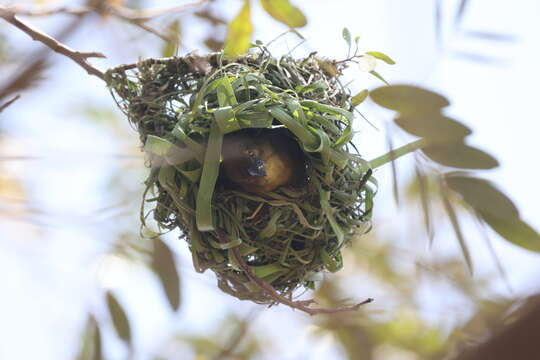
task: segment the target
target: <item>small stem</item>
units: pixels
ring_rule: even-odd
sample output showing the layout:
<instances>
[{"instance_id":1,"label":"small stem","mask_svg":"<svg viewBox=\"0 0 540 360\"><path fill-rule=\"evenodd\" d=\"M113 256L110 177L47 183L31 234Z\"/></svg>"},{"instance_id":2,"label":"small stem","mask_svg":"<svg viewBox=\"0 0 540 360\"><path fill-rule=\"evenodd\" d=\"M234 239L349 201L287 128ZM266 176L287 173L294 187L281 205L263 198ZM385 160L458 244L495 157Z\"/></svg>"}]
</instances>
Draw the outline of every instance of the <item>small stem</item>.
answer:
<instances>
[{"instance_id":1,"label":"small stem","mask_svg":"<svg viewBox=\"0 0 540 360\"><path fill-rule=\"evenodd\" d=\"M420 139L413 142L407 144L389 152L370 161L369 160L369 165L371 169L377 168L387 163L407 154L415 151L429 145L429 141L426 139Z\"/></svg>"},{"instance_id":2,"label":"small stem","mask_svg":"<svg viewBox=\"0 0 540 360\"><path fill-rule=\"evenodd\" d=\"M20 98L20 95L17 95L13 97L13 98L1 105L0 106L0 112L1 112L16 101Z\"/></svg>"},{"instance_id":3,"label":"small stem","mask_svg":"<svg viewBox=\"0 0 540 360\"><path fill-rule=\"evenodd\" d=\"M247 277L269 296L274 301L304 312L312 316L319 314L333 314L346 312L357 311L362 306L374 301L371 297L361 302L354 305L336 308L313 308L308 306L317 303L313 299L298 301L294 301L285 297L278 293L278 291L273 288L272 285L256 276L252 269L244 261L237 248L232 248L231 251L236 261ZM229 242L225 234L222 230L218 230L217 235L222 243Z\"/></svg>"}]
</instances>

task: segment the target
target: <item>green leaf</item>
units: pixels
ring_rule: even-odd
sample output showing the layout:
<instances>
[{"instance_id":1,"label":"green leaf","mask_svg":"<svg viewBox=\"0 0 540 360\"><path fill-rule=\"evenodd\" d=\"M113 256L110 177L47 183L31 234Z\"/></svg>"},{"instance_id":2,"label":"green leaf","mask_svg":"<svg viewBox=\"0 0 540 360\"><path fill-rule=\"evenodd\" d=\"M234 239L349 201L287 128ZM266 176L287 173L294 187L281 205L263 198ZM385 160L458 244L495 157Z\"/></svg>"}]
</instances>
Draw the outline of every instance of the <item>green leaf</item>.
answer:
<instances>
[{"instance_id":1,"label":"green leaf","mask_svg":"<svg viewBox=\"0 0 540 360\"><path fill-rule=\"evenodd\" d=\"M317 90L325 90L329 87L328 86L324 81L320 80L316 81L304 86L299 85L295 88L295 92L304 94L307 93Z\"/></svg>"},{"instance_id":2,"label":"green leaf","mask_svg":"<svg viewBox=\"0 0 540 360\"><path fill-rule=\"evenodd\" d=\"M344 27L342 31L342 36L343 38L346 42L348 46L348 54L350 54L350 50L352 45L351 34L348 28Z\"/></svg>"},{"instance_id":3,"label":"green leaf","mask_svg":"<svg viewBox=\"0 0 540 360\"><path fill-rule=\"evenodd\" d=\"M451 167L467 169L491 169L499 166L499 162L490 155L476 148L468 146L462 142L454 142L456 143L435 144L424 147L422 150L430 159L440 164Z\"/></svg>"},{"instance_id":4,"label":"green leaf","mask_svg":"<svg viewBox=\"0 0 540 360\"><path fill-rule=\"evenodd\" d=\"M395 64L395 61L393 60L387 55L383 53L374 51L366 52L366 54L368 54L378 59L383 61L388 64L392 65Z\"/></svg>"},{"instance_id":5,"label":"green leaf","mask_svg":"<svg viewBox=\"0 0 540 360\"><path fill-rule=\"evenodd\" d=\"M283 23L292 28L301 27L305 26L307 24L307 20L305 16L302 11L295 7L291 5L288 0L261 0L261 4L265 11L276 20Z\"/></svg>"},{"instance_id":6,"label":"green leaf","mask_svg":"<svg viewBox=\"0 0 540 360\"><path fill-rule=\"evenodd\" d=\"M414 114L418 114L422 112L426 112L433 113L450 104L446 98L439 94L419 87L406 85L394 85L390 86L380 87L371 91L370 96L373 101L379 105L386 108L404 113Z\"/></svg>"},{"instance_id":7,"label":"green leaf","mask_svg":"<svg viewBox=\"0 0 540 360\"><path fill-rule=\"evenodd\" d=\"M451 173L446 175L446 182L451 189L459 193L467 204L472 207L482 220L501 236L513 244L532 251L540 252L540 235L529 225L520 218L518 209L510 199L487 180L467 176L462 173Z\"/></svg>"},{"instance_id":8,"label":"green leaf","mask_svg":"<svg viewBox=\"0 0 540 360\"><path fill-rule=\"evenodd\" d=\"M166 165L161 160L165 160L168 165L177 165L192 159L200 157L190 148L176 146L168 140L152 135L148 135L144 146L144 150L151 155L152 166L160 165L161 166Z\"/></svg>"},{"instance_id":9,"label":"green leaf","mask_svg":"<svg viewBox=\"0 0 540 360\"><path fill-rule=\"evenodd\" d=\"M225 134L239 130L241 127L235 116L231 106L224 106L226 107L221 107L215 110L213 114L215 121L218 125L222 133Z\"/></svg>"},{"instance_id":10,"label":"green leaf","mask_svg":"<svg viewBox=\"0 0 540 360\"><path fill-rule=\"evenodd\" d=\"M165 157L174 145L167 140L153 135L148 135L145 142L144 147L145 151L158 156Z\"/></svg>"},{"instance_id":11,"label":"green leaf","mask_svg":"<svg viewBox=\"0 0 540 360\"><path fill-rule=\"evenodd\" d=\"M89 315L83 334L82 343L82 347L80 352L77 357L77 360L103 360L101 334L98 323L92 315Z\"/></svg>"},{"instance_id":12,"label":"green leaf","mask_svg":"<svg viewBox=\"0 0 540 360\"><path fill-rule=\"evenodd\" d=\"M370 92L366 89L363 90L354 96L352 97L351 102L353 107L355 107L362 103L367 97L369 93Z\"/></svg>"},{"instance_id":13,"label":"green leaf","mask_svg":"<svg viewBox=\"0 0 540 360\"><path fill-rule=\"evenodd\" d=\"M315 101L306 99L301 101L300 104L316 110L322 112L334 114L342 116L351 123L355 117L351 112L339 107L328 105L322 104Z\"/></svg>"},{"instance_id":14,"label":"green leaf","mask_svg":"<svg viewBox=\"0 0 540 360\"><path fill-rule=\"evenodd\" d=\"M159 237L154 237L153 240L152 267L158 276L162 285L169 303L173 310L178 310L180 303L180 280L175 261L173 252L170 249Z\"/></svg>"},{"instance_id":15,"label":"green leaf","mask_svg":"<svg viewBox=\"0 0 540 360\"><path fill-rule=\"evenodd\" d=\"M253 32L253 26L250 19L251 13L249 0L244 0L244 5L234 20L229 24L227 36L225 41L224 52L225 56L234 57L246 53L250 46L251 36Z\"/></svg>"},{"instance_id":16,"label":"green leaf","mask_svg":"<svg viewBox=\"0 0 540 360\"><path fill-rule=\"evenodd\" d=\"M220 131L218 125L214 122L212 122L205 156L201 178L196 200L196 215L197 227L199 231L210 231L214 230L212 211L212 199L215 186L219 172L223 135Z\"/></svg>"},{"instance_id":17,"label":"green leaf","mask_svg":"<svg viewBox=\"0 0 540 360\"><path fill-rule=\"evenodd\" d=\"M497 218L508 218L519 217L519 213L517 208L511 199L510 199L487 180L464 175L463 173L455 172L445 175L447 185L454 191L460 194L465 202L479 213L483 217L487 216Z\"/></svg>"},{"instance_id":18,"label":"green leaf","mask_svg":"<svg viewBox=\"0 0 540 360\"><path fill-rule=\"evenodd\" d=\"M205 147L192 139L184 132L180 123L177 123L172 132L171 131L171 135L175 137L177 141L189 148L194 155L198 161L202 163L204 157Z\"/></svg>"},{"instance_id":19,"label":"green leaf","mask_svg":"<svg viewBox=\"0 0 540 360\"><path fill-rule=\"evenodd\" d=\"M335 210L331 207L329 201L330 197L330 193L321 189L320 192L320 199L321 209L324 214L329 222L332 229L337 238L337 248L340 248L343 243L344 239L344 233L343 231L337 222L333 214Z\"/></svg>"},{"instance_id":20,"label":"green leaf","mask_svg":"<svg viewBox=\"0 0 540 360\"><path fill-rule=\"evenodd\" d=\"M297 121L284 110L281 106L277 105L273 105L268 108L269 113L276 119L281 123L299 139L303 146L311 149L316 148L320 145L319 139L303 125Z\"/></svg>"},{"instance_id":21,"label":"green leaf","mask_svg":"<svg viewBox=\"0 0 540 360\"><path fill-rule=\"evenodd\" d=\"M377 72L373 70L369 72L369 73L377 78L383 82L387 85L389 85L389 83Z\"/></svg>"},{"instance_id":22,"label":"green leaf","mask_svg":"<svg viewBox=\"0 0 540 360\"><path fill-rule=\"evenodd\" d=\"M529 225L519 218L518 217L504 218L495 217L488 214L483 215L481 214L483 220L496 232L501 236L510 242L525 249L536 252L540 252L540 234Z\"/></svg>"},{"instance_id":23,"label":"green leaf","mask_svg":"<svg viewBox=\"0 0 540 360\"><path fill-rule=\"evenodd\" d=\"M343 263L341 254L339 251L332 257L323 247L321 250L321 259L326 269L331 272L334 273L338 271L343 267Z\"/></svg>"},{"instance_id":24,"label":"green leaf","mask_svg":"<svg viewBox=\"0 0 540 360\"><path fill-rule=\"evenodd\" d=\"M468 127L457 121L451 118L444 116L438 112L428 113L421 112L417 114L411 113L402 115L395 119L395 123L400 127L411 134L416 136L423 137L429 140L433 143L452 142L458 141L472 133L472 132Z\"/></svg>"},{"instance_id":25,"label":"green leaf","mask_svg":"<svg viewBox=\"0 0 540 360\"><path fill-rule=\"evenodd\" d=\"M262 229L258 235L259 238L269 238L275 235L275 234L277 230L277 222L279 219L282 213L278 209L272 216L265 227Z\"/></svg>"},{"instance_id":26,"label":"green leaf","mask_svg":"<svg viewBox=\"0 0 540 360\"><path fill-rule=\"evenodd\" d=\"M430 143L425 139L420 139L404 145L400 147L369 161L368 165L365 169L369 168L374 169L379 167L383 165L400 157L422 148Z\"/></svg>"},{"instance_id":27,"label":"green leaf","mask_svg":"<svg viewBox=\"0 0 540 360\"><path fill-rule=\"evenodd\" d=\"M99 326L95 320L94 319L95 327L94 325L93 344L93 355L92 360L100 360L104 359L103 355L102 346L102 339L101 332Z\"/></svg>"},{"instance_id":28,"label":"green leaf","mask_svg":"<svg viewBox=\"0 0 540 360\"><path fill-rule=\"evenodd\" d=\"M220 79L216 80L216 90L218 99L218 103L220 107L232 106L238 104L234 90L228 77L226 75Z\"/></svg>"},{"instance_id":29,"label":"green leaf","mask_svg":"<svg viewBox=\"0 0 540 360\"><path fill-rule=\"evenodd\" d=\"M107 291L106 296L107 304L112 320L115 329L119 337L128 344L130 345L132 341L130 325L126 314L124 310L113 294L109 291Z\"/></svg>"},{"instance_id":30,"label":"green leaf","mask_svg":"<svg viewBox=\"0 0 540 360\"><path fill-rule=\"evenodd\" d=\"M287 269L280 265L276 263L272 263L274 264L270 264L258 266L250 266L250 267L258 278L263 278L267 277L276 273L283 273L288 271Z\"/></svg>"}]
</instances>

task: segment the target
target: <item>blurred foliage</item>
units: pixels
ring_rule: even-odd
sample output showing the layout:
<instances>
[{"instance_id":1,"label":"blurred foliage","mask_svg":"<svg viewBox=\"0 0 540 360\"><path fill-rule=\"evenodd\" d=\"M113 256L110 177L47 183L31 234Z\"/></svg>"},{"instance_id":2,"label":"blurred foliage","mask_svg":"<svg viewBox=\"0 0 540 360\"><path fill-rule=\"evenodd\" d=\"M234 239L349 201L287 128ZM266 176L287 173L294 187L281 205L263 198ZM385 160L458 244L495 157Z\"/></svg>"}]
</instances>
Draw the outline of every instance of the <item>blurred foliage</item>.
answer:
<instances>
[{"instance_id":1,"label":"blurred foliage","mask_svg":"<svg viewBox=\"0 0 540 360\"><path fill-rule=\"evenodd\" d=\"M122 306L111 292L107 292L106 297L107 304L114 327L119 337L128 344L132 343L132 333L128 318L126 313Z\"/></svg>"},{"instance_id":2,"label":"blurred foliage","mask_svg":"<svg viewBox=\"0 0 540 360\"><path fill-rule=\"evenodd\" d=\"M174 257L174 255L170 249L158 236L153 238L152 267L158 276L161 282L170 305L174 310L178 310L180 303L180 281Z\"/></svg>"},{"instance_id":3,"label":"blurred foliage","mask_svg":"<svg viewBox=\"0 0 540 360\"><path fill-rule=\"evenodd\" d=\"M87 320L81 341L82 345L81 350L76 360L99 360L103 359L102 346L101 341L101 332L98 324L94 317L90 315Z\"/></svg>"},{"instance_id":4,"label":"blurred foliage","mask_svg":"<svg viewBox=\"0 0 540 360\"><path fill-rule=\"evenodd\" d=\"M250 42L253 31L253 26L251 22L251 9L249 0L244 0L244 4L238 14L229 25L227 37L225 43L224 51L227 56L234 57L243 54L247 51L250 45Z\"/></svg>"},{"instance_id":5,"label":"blurred foliage","mask_svg":"<svg viewBox=\"0 0 540 360\"><path fill-rule=\"evenodd\" d=\"M311 324L316 325L314 347L319 336L330 335L346 359L439 359L457 352L464 342L486 336L499 323L502 316L518 305L516 299L504 298L487 299L483 297L494 276L472 278L466 271L461 260L452 255L428 261L414 257L410 262L416 265L406 269L397 265L409 254L392 241L401 235L391 224L374 224L375 231L353 243L345 256L346 270L322 282L316 294L319 303L336 304L346 297L358 297L357 287L361 281L384 293L384 315L370 310L311 319ZM416 157L416 170L400 206L407 209L421 208L424 213L406 217L416 231L422 223L429 238L433 239L445 220L450 220L468 263L472 269L474 253L469 254L466 237L471 236L461 228L460 218L469 213L509 242L536 252L540 251L539 234L524 222L514 203L495 185L471 172L454 171L443 166L467 169L489 169L499 165L493 156L464 142L472 131L457 120L442 114L449 101L437 93L414 87L392 86L362 91L353 97L353 106L361 105L368 97L380 105L398 112L393 124L410 135L430 140L432 144ZM229 19L221 7L223 1L199 1L192 13L167 15L173 21L131 20L107 12L107 5L137 10L146 6L146 1L127 2L110 0L81 2L105 21L121 20L163 38L161 56L173 56L182 45L182 39L190 29L182 26L185 15L209 27L202 42L212 51L224 49L231 56L246 52L253 39L252 7L260 5L268 16L290 28L303 27L307 21L302 9L306 2L241 0L236 17ZM187 346L194 359L244 359L279 358L254 315L243 319L231 313L217 323L212 333L199 335L171 331L169 345L156 352L155 359L182 359ZM137 235L131 230L139 228L137 215L118 221L118 215L111 217L117 228L109 234L109 252L146 265L157 276L171 310L179 310L181 303L180 278L176 253L160 238L152 234ZM0 82L0 106L7 104L14 109L18 103L8 104L18 93L25 97L31 90L37 91L52 64L49 53L27 54L15 69L13 58L24 54L25 44L9 44L10 27L2 27L0 35L0 69L4 75ZM145 326L133 320L114 293L100 289L108 311L90 310L83 328L77 359L110 359L107 339L111 334L102 330L111 325L129 348L134 349L133 328ZM20 171L14 170L9 155L2 155L0 162L0 216L8 218L25 216L36 211L30 202ZM442 10L442 0L435 0L435 32L442 47L448 37L458 35L498 43L518 41L513 35L479 31L468 27L464 20L472 0L459 0L451 18L452 25L447 32L442 25L449 15ZM107 192L116 204L135 203L138 184L126 185L125 178L142 180L141 174L134 176L119 165L110 176ZM450 308L445 321L435 322L423 314L422 300L427 288L430 296L459 309ZM91 104L77 109L92 124L100 126L113 116ZM135 136L111 121L101 131L113 133L117 138ZM453 51L465 59L487 63L494 60L482 54L467 54L461 50ZM3 135L0 139L1 154L11 154L6 150L15 148L13 140ZM373 51L365 53L389 64L395 62L385 54ZM349 47L359 40L345 30L343 36ZM332 70L331 63L321 63L322 67ZM128 212L135 211L136 206L124 206ZM46 10L48 2L35 2ZM6 111L0 115L3 122L10 113ZM372 69L371 74L385 80ZM423 237L420 233L411 236Z\"/></svg>"}]
</instances>

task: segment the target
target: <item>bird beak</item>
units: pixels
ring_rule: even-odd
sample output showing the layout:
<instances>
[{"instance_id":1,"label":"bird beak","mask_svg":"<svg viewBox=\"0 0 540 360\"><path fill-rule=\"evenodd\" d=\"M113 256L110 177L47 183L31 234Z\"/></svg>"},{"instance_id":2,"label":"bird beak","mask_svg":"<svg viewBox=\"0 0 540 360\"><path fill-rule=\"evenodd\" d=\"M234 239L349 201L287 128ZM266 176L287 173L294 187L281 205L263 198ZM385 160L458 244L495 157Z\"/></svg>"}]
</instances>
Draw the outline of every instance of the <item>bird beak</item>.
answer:
<instances>
[{"instance_id":1,"label":"bird beak","mask_svg":"<svg viewBox=\"0 0 540 360\"><path fill-rule=\"evenodd\" d=\"M265 168L265 165L263 160L259 159L254 159L256 160L253 160L252 164L247 170L248 174L251 176L262 177L267 175Z\"/></svg>"}]
</instances>

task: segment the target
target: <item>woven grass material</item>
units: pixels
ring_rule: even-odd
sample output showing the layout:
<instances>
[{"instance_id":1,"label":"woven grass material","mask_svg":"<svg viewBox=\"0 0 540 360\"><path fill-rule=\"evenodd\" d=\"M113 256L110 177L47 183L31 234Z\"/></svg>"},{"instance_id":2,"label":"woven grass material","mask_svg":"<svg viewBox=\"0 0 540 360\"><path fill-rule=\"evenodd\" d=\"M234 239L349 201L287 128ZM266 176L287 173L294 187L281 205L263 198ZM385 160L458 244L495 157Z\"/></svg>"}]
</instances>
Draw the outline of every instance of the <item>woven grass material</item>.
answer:
<instances>
[{"instance_id":1,"label":"woven grass material","mask_svg":"<svg viewBox=\"0 0 540 360\"><path fill-rule=\"evenodd\" d=\"M121 109L138 131L145 150L150 156L151 171L146 183L141 218L143 222L151 212L162 230L180 229L191 250L195 269L200 272L210 269L217 275L219 289L240 299L247 299L260 303L270 303L272 298L247 278L230 250L236 249L256 275L270 284L283 296L292 296L292 292L299 287L313 288L323 271L337 272L343 265L341 251L355 236L368 231L376 184L364 160L351 149L353 110L350 93L339 83L339 77L346 64L320 59L312 55L304 59L274 58L265 47L261 46L252 53L229 61L219 53L207 55L147 60L110 69L106 76L112 94ZM308 180L303 187L281 187L272 192L263 194L249 193L227 188L219 177L221 144L224 134L246 128L266 128L283 127L291 132L305 154ZM153 203L152 209L147 213L144 203ZM225 234L226 242L218 234L218 230Z\"/></svg>"}]
</instances>

